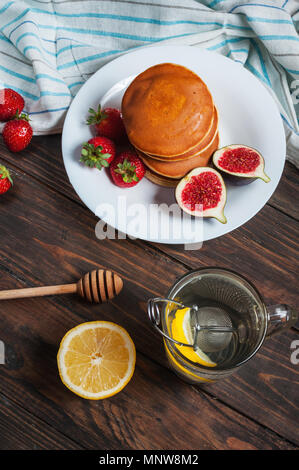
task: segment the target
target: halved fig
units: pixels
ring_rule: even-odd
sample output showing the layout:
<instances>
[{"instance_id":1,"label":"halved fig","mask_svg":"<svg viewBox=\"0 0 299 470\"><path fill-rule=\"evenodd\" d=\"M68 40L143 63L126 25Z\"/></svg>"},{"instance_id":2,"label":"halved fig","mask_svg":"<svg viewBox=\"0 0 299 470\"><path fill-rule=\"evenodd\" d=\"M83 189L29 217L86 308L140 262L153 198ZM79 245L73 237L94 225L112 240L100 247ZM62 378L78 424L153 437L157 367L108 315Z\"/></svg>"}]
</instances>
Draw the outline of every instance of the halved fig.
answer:
<instances>
[{"instance_id":1,"label":"halved fig","mask_svg":"<svg viewBox=\"0 0 299 470\"><path fill-rule=\"evenodd\" d=\"M252 182L258 177L267 183L271 179L264 173L264 160L261 154L256 149L243 145L234 144L218 149L213 155L213 163L216 168L225 174L230 181L237 184L247 184Z\"/></svg>"},{"instance_id":2,"label":"halved fig","mask_svg":"<svg viewBox=\"0 0 299 470\"><path fill-rule=\"evenodd\" d=\"M226 201L226 188L222 177L219 172L212 168L206 167L201 167L194 169L183 178L177 185L175 194L178 205L180 206L182 210L191 215L198 217L210 217L215 218L222 223L226 223L227 221L223 211Z\"/></svg>"}]
</instances>

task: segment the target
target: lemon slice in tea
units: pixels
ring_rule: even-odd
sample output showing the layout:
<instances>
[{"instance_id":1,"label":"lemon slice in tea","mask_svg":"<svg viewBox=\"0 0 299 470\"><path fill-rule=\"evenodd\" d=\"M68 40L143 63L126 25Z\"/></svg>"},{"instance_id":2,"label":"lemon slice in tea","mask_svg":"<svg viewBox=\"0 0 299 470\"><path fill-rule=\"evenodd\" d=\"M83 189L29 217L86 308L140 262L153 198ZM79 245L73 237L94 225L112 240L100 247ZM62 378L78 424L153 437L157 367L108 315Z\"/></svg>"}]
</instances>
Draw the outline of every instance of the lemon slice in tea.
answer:
<instances>
[{"instance_id":1,"label":"lemon slice in tea","mask_svg":"<svg viewBox=\"0 0 299 470\"><path fill-rule=\"evenodd\" d=\"M172 338L180 342L187 344L193 344L193 337L190 324L190 308L183 308L176 311L174 319L172 321L171 326ZM210 359L202 350L198 348L194 352L194 349L189 347L176 345L177 349L180 351L183 356L192 361L208 367L215 367L217 364Z\"/></svg>"},{"instance_id":2,"label":"lemon slice in tea","mask_svg":"<svg viewBox=\"0 0 299 470\"><path fill-rule=\"evenodd\" d=\"M136 354L134 343L125 329L111 322L103 321L95 321L81 324L70 330L62 339L58 353L57 358L59 373L62 381L66 387L76 394L83 398L97 400L112 396L121 391L130 380L133 374L135 368Z\"/></svg>"}]
</instances>

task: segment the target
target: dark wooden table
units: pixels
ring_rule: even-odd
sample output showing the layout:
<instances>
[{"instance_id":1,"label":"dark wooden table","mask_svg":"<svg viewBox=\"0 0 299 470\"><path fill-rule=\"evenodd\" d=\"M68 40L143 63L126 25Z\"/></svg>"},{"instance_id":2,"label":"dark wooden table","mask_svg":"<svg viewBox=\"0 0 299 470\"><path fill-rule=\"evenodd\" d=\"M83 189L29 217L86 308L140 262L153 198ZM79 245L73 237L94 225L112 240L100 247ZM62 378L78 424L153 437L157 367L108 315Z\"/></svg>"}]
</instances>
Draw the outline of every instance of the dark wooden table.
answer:
<instances>
[{"instance_id":1,"label":"dark wooden table","mask_svg":"<svg viewBox=\"0 0 299 470\"><path fill-rule=\"evenodd\" d=\"M234 375L225 381L199 388L184 383L168 369L161 339L151 328L146 319L146 300L152 296L163 296L176 278L192 268L207 266L219 266L234 269L254 282L268 303L288 303L295 306L297 290L298 222L299 210L295 203L297 170L287 162L280 185L272 198L259 214L241 228L221 238L207 242L200 251L185 251L182 246L170 246L130 240L97 240L94 230L97 220L77 197L68 180L63 166L59 135L34 138L28 149L20 154L10 154L0 142L0 161L12 171L15 187L0 199L1 232L0 237L0 288L5 289L73 282L92 268L111 268L122 275L125 283L122 293L110 303L103 305L91 305L71 295L0 302L0 340L5 343L6 363L0 367L0 449L295 449L299 442L298 427L298 366L291 363L291 342L299 338L295 328L269 339L257 355ZM97 402L83 400L66 389L59 379L56 362L56 355L61 338L71 328L80 323L97 319L111 320L126 328L134 340L137 350L136 370L131 381L124 390L112 398Z\"/></svg>"}]
</instances>

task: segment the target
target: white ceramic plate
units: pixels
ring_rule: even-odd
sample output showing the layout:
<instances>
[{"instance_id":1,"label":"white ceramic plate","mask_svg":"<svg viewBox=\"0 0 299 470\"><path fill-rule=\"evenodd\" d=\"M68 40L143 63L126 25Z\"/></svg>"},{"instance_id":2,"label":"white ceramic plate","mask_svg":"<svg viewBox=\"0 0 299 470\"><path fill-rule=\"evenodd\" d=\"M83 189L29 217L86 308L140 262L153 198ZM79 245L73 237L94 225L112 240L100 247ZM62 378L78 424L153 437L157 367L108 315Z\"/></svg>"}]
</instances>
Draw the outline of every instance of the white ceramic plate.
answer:
<instances>
[{"instance_id":1,"label":"white ceramic plate","mask_svg":"<svg viewBox=\"0 0 299 470\"><path fill-rule=\"evenodd\" d=\"M283 124L276 104L266 88L249 72L238 63L220 55L189 46L159 46L139 49L118 58L104 66L89 79L80 90L73 101L65 119L62 137L62 150L65 167L70 181L78 195L91 211L100 217L111 226L133 237L164 243L181 243L200 242L221 236L241 226L259 212L274 192L283 171L286 151ZM133 188L125 189L114 186L106 170L100 171L85 167L79 162L82 143L92 137L92 130L85 124L89 107L96 108L100 101L104 106L120 107L121 99L126 88L134 76L151 66L162 62L171 62L185 66L197 73L207 83L219 112L220 146L238 143L253 147L259 150L265 159L265 169L272 182L267 184L259 179L246 186L228 186L225 213L228 223L224 225L213 219L204 219L202 231L197 229L195 219L183 221L181 213L168 215L167 208L158 204L175 204L174 189L161 187L152 183L145 178ZM148 215L144 212L137 222L133 216L137 203L147 210L151 205L152 215L157 216L162 206L163 226L169 222L176 235L161 235L160 230L145 230ZM196 229L198 233L190 238L188 234Z\"/></svg>"}]
</instances>

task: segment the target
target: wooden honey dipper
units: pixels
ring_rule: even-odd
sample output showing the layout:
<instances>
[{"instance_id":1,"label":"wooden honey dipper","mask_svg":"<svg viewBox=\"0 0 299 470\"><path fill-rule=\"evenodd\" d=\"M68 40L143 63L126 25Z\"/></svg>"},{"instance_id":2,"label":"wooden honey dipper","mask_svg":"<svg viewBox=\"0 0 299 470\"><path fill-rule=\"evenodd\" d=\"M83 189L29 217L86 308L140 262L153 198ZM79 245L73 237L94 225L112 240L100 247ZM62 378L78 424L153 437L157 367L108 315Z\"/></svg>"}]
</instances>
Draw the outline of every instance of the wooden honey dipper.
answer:
<instances>
[{"instance_id":1,"label":"wooden honey dipper","mask_svg":"<svg viewBox=\"0 0 299 470\"><path fill-rule=\"evenodd\" d=\"M82 298L86 299L90 302L101 303L108 301L118 295L122 289L123 285L122 279L116 274L108 270L99 269L101 270L94 270L84 275L77 283L60 285L9 290L0 291L0 300L21 298L42 296L73 293L78 293Z\"/></svg>"}]
</instances>

